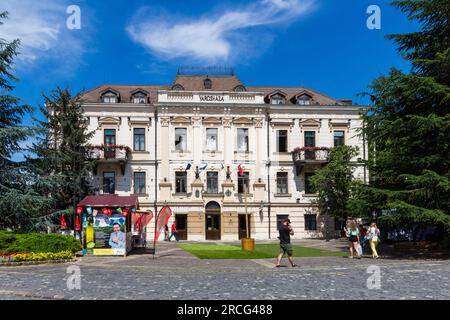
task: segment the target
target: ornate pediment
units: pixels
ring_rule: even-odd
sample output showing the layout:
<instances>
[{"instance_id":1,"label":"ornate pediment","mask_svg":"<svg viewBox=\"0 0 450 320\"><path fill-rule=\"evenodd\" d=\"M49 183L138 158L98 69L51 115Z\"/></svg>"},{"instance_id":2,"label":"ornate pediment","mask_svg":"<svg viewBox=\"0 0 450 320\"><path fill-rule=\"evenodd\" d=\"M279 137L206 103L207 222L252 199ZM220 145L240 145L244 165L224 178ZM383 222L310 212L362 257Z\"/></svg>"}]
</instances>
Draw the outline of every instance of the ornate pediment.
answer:
<instances>
[{"instance_id":1,"label":"ornate pediment","mask_svg":"<svg viewBox=\"0 0 450 320\"><path fill-rule=\"evenodd\" d=\"M238 125L253 125L253 120L245 117L239 117L241 118L237 118L233 120L233 124Z\"/></svg>"},{"instance_id":2,"label":"ornate pediment","mask_svg":"<svg viewBox=\"0 0 450 320\"><path fill-rule=\"evenodd\" d=\"M334 130L343 130L349 132L350 124L350 120L340 119L329 119L328 124L331 133Z\"/></svg>"},{"instance_id":3,"label":"ornate pediment","mask_svg":"<svg viewBox=\"0 0 450 320\"><path fill-rule=\"evenodd\" d=\"M208 117L203 119L203 124L206 125L221 125L222 123L221 119L216 117Z\"/></svg>"},{"instance_id":4,"label":"ornate pediment","mask_svg":"<svg viewBox=\"0 0 450 320\"><path fill-rule=\"evenodd\" d=\"M120 117L100 117L98 120L99 125L106 125L104 124L111 125L115 125L119 126L121 122L121 121Z\"/></svg>"},{"instance_id":5,"label":"ornate pediment","mask_svg":"<svg viewBox=\"0 0 450 320\"><path fill-rule=\"evenodd\" d=\"M174 117L171 121L172 124L181 124L188 125L192 122L191 121L188 117L178 116L176 117Z\"/></svg>"},{"instance_id":6,"label":"ornate pediment","mask_svg":"<svg viewBox=\"0 0 450 320\"><path fill-rule=\"evenodd\" d=\"M305 130L311 129L314 130L320 130L321 125L321 121L320 120L312 119L304 119L306 120L301 120L299 124L302 131Z\"/></svg>"}]
</instances>

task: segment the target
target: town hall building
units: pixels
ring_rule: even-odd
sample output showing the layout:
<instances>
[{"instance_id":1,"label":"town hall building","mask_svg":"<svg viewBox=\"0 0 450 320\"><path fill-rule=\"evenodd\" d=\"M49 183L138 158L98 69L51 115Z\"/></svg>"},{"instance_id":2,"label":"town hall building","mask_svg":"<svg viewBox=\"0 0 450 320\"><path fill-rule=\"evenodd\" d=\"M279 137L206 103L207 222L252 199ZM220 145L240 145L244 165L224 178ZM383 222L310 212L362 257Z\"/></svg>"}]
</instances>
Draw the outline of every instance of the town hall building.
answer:
<instances>
[{"instance_id":1,"label":"town hall building","mask_svg":"<svg viewBox=\"0 0 450 320\"><path fill-rule=\"evenodd\" d=\"M99 198L104 195L137 196L140 209L157 213L165 204L171 207L173 214L169 222L176 221L179 238L194 241L214 240L230 241L249 236L258 240L276 239L280 222L288 216L296 233L293 238L313 238L336 235L342 223L333 218L321 216L315 203L316 196L310 182L315 171L327 164L329 148L344 144L358 147L359 153L353 160L356 178L366 182L368 174L363 162L367 159L367 143L360 133L363 123L361 115L368 107L353 104L351 100L335 99L310 89L301 87L260 87L243 84L234 73L219 75L206 75L178 73L171 85L102 85L85 93L83 97L83 109L89 122L89 129L95 132L91 142L92 154L97 160L93 175L93 187ZM148 237L153 237L154 227L147 229Z\"/></svg>"}]
</instances>

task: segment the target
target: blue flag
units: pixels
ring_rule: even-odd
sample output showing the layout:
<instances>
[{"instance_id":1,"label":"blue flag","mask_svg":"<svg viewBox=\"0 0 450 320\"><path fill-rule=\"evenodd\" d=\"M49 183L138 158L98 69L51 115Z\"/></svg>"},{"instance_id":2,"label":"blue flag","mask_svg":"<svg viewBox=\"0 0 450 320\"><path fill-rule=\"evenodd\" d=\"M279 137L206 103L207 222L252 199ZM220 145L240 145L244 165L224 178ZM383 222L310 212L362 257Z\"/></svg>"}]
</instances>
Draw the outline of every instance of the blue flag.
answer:
<instances>
[{"instance_id":1,"label":"blue flag","mask_svg":"<svg viewBox=\"0 0 450 320\"><path fill-rule=\"evenodd\" d=\"M203 164L198 168L201 170L205 170L207 168L208 164Z\"/></svg>"},{"instance_id":2,"label":"blue flag","mask_svg":"<svg viewBox=\"0 0 450 320\"><path fill-rule=\"evenodd\" d=\"M190 170L191 166L191 163L188 163L185 170L188 171L186 170Z\"/></svg>"}]
</instances>

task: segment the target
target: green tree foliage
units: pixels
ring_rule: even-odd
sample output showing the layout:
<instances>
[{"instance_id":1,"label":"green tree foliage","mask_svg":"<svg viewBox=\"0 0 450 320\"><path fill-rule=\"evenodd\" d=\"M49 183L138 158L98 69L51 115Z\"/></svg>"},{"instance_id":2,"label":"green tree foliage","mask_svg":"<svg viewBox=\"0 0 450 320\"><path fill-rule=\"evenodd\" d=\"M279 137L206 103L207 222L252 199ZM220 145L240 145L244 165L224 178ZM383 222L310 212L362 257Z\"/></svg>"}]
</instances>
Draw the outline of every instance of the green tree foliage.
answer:
<instances>
[{"instance_id":1,"label":"green tree foliage","mask_svg":"<svg viewBox=\"0 0 450 320\"><path fill-rule=\"evenodd\" d=\"M19 229L26 230L32 229L39 225L39 221L49 201L34 190L34 182L25 163L12 161L11 158L14 154L26 151L23 145L25 140L30 137L32 131L29 127L21 126L22 117L33 109L30 106L22 105L17 97L12 96L10 92L14 89L13 82L17 80L13 74L13 60L17 56L20 42L17 40L10 42L0 38L0 229L5 229L7 228L15 230ZM3 20L7 18L7 11L0 14L0 32L3 24Z\"/></svg>"},{"instance_id":2,"label":"green tree foliage","mask_svg":"<svg viewBox=\"0 0 450 320\"><path fill-rule=\"evenodd\" d=\"M355 191L356 198L351 207L362 216L376 211L380 216L378 221L390 227L410 227L414 225L433 225L438 227L442 234L450 233L450 184L449 180L450 150L450 2L446 0L415 0L413 1L394 1L393 4L408 15L409 19L419 22L421 28L418 32L388 36L399 45L399 52L413 65L410 74L406 74L396 69L392 69L389 74L374 80L370 87L371 93L372 107L365 117L367 135L371 150L369 162L371 177L370 186L362 186Z\"/></svg>"},{"instance_id":3,"label":"green tree foliage","mask_svg":"<svg viewBox=\"0 0 450 320\"><path fill-rule=\"evenodd\" d=\"M45 121L36 120L38 129L37 142L33 146L33 153L38 157L29 160L36 175L40 178L39 193L46 194L51 198L52 204L50 216L56 223L63 214L73 217L74 207L78 201L90 193L90 179L93 167L93 162L89 160L89 155L88 143L94 132L88 132L88 124L82 109L81 92L73 96L67 88L63 89L58 87L43 97L45 102L40 108L41 113L45 116ZM71 224L74 220L68 218L67 223Z\"/></svg>"},{"instance_id":4,"label":"green tree foliage","mask_svg":"<svg viewBox=\"0 0 450 320\"><path fill-rule=\"evenodd\" d=\"M352 186L354 183L353 175L354 169L351 159L359 153L357 147L343 146L339 146L330 149L329 157L329 161L326 166L316 171L311 180L313 187L318 192L317 202L321 214L329 215L337 218L341 218L345 220L350 216L348 209L348 203L350 199Z\"/></svg>"}]
</instances>

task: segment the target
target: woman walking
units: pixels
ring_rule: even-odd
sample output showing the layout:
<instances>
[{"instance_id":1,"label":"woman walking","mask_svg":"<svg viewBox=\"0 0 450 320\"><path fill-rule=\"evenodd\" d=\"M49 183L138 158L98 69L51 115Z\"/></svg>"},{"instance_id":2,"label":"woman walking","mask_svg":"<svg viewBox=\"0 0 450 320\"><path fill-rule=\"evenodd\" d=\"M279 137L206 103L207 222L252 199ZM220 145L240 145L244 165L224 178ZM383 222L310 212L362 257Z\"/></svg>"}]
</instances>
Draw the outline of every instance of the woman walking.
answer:
<instances>
[{"instance_id":1,"label":"woman walking","mask_svg":"<svg viewBox=\"0 0 450 320\"><path fill-rule=\"evenodd\" d=\"M377 227L376 223L371 223L370 227L367 233L367 238L369 239L370 247L372 251L372 256L374 259L378 259L379 257L376 249L378 245L380 236L380 231Z\"/></svg>"},{"instance_id":2,"label":"woman walking","mask_svg":"<svg viewBox=\"0 0 450 320\"><path fill-rule=\"evenodd\" d=\"M353 258L353 248L356 252L359 260L361 258L361 254L358 249L360 245L360 233L355 222L350 223L350 228L346 228L346 234L348 235L349 243L350 258Z\"/></svg>"}]
</instances>

